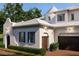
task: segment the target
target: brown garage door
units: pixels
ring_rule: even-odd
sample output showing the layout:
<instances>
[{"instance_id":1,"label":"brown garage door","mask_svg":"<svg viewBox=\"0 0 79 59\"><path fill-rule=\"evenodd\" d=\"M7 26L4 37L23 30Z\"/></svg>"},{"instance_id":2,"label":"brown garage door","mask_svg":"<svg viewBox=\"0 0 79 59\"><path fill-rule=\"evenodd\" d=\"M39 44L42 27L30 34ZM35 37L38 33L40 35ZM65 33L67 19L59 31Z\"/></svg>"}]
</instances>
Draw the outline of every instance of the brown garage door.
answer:
<instances>
[{"instance_id":1,"label":"brown garage door","mask_svg":"<svg viewBox=\"0 0 79 59\"><path fill-rule=\"evenodd\" d=\"M59 36L58 39L59 45L59 49L61 49L72 50L79 51L79 36Z\"/></svg>"}]
</instances>

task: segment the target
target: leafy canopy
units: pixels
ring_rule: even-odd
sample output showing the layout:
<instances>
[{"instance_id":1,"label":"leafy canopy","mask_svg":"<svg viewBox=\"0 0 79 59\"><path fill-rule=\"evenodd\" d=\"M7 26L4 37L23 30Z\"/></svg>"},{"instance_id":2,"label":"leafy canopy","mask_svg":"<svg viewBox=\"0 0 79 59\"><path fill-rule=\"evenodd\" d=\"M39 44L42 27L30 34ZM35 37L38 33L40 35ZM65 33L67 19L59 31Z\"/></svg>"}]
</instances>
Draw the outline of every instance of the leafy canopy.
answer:
<instances>
[{"instance_id":1,"label":"leafy canopy","mask_svg":"<svg viewBox=\"0 0 79 59\"><path fill-rule=\"evenodd\" d=\"M4 3L4 7L0 12L0 32L4 31L3 30L3 25L6 20L6 18L9 18L7 17L11 18L11 21L16 22L24 21L34 19L32 18L37 18L42 16L41 12L42 11L37 8L34 8L30 9L27 11L23 10L23 4L21 3L6 3L5 5Z\"/></svg>"}]
</instances>

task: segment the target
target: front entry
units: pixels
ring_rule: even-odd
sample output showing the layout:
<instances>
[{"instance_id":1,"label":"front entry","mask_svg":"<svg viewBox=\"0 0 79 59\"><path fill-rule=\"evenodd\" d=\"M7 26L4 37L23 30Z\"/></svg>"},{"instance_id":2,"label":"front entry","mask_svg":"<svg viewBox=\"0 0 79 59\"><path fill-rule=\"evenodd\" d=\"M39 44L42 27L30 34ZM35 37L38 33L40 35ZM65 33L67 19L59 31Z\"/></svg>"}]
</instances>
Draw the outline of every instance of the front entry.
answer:
<instances>
[{"instance_id":1,"label":"front entry","mask_svg":"<svg viewBox=\"0 0 79 59\"><path fill-rule=\"evenodd\" d=\"M11 45L10 44L10 37L11 36L7 35L7 46Z\"/></svg>"},{"instance_id":2,"label":"front entry","mask_svg":"<svg viewBox=\"0 0 79 59\"><path fill-rule=\"evenodd\" d=\"M46 49L47 51L48 47L48 36L43 36L42 39L42 48Z\"/></svg>"}]
</instances>

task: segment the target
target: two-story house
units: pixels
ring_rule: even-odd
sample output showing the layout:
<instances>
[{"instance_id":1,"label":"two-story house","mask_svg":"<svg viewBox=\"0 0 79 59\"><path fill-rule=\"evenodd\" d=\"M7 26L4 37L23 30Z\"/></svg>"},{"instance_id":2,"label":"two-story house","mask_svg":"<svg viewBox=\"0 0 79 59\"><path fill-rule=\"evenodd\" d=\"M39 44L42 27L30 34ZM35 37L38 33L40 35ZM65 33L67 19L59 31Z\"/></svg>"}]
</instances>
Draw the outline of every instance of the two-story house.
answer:
<instances>
[{"instance_id":1,"label":"two-story house","mask_svg":"<svg viewBox=\"0 0 79 59\"><path fill-rule=\"evenodd\" d=\"M72 7L64 9L57 9L56 7L52 7L54 8L49 9L47 13L42 17L33 19L28 21L24 21L16 23L17 22L10 22L12 21L8 18L5 23L3 27L4 42L3 43L5 44L5 48L7 48L8 45L19 46L27 47L38 48L43 48L48 49L51 43L53 43L58 42L59 44L59 48L62 49L71 49L75 50L73 49L79 50L79 45L78 47L79 43L79 7Z\"/></svg>"}]
</instances>

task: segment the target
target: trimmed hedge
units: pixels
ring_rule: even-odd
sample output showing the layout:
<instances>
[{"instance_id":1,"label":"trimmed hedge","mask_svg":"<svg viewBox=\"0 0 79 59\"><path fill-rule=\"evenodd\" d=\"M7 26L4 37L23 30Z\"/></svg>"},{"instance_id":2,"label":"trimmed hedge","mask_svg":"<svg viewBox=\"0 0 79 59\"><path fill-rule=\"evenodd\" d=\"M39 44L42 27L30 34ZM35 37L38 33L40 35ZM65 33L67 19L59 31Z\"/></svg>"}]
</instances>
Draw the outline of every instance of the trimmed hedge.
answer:
<instances>
[{"instance_id":1,"label":"trimmed hedge","mask_svg":"<svg viewBox=\"0 0 79 59\"><path fill-rule=\"evenodd\" d=\"M59 43L53 43L51 44L50 45L50 49L49 47L50 51L52 51L57 50L59 46Z\"/></svg>"},{"instance_id":2,"label":"trimmed hedge","mask_svg":"<svg viewBox=\"0 0 79 59\"><path fill-rule=\"evenodd\" d=\"M36 54L45 55L46 51L45 49L41 48L40 49L36 48L23 47L17 46L8 46L8 48L21 51L28 52Z\"/></svg>"}]
</instances>

